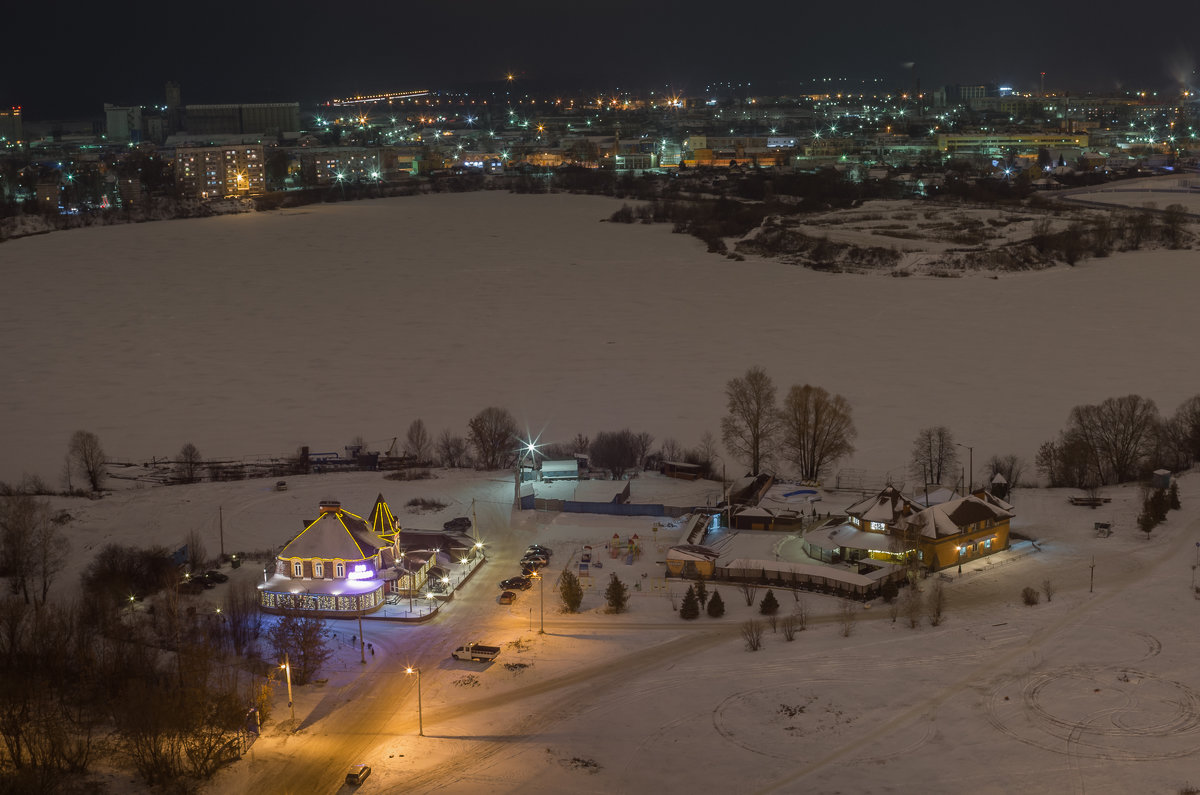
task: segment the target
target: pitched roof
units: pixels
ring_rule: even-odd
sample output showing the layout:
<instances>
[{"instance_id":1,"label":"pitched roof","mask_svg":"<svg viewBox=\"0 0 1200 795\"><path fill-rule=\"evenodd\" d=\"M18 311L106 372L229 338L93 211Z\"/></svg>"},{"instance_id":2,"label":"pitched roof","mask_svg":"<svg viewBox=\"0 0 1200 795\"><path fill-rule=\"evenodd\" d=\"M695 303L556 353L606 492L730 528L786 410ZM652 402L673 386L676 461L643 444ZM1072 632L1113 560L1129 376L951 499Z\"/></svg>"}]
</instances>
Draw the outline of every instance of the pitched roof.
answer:
<instances>
[{"instance_id":1,"label":"pitched roof","mask_svg":"<svg viewBox=\"0 0 1200 795\"><path fill-rule=\"evenodd\" d=\"M877 494L863 499L846 509L846 513L863 521L880 522L889 525L896 523L901 518L914 512L919 509L917 505L893 486L887 486Z\"/></svg>"},{"instance_id":2,"label":"pitched roof","mask_svg":"<svg viewBox=\"0 0 1200 795\"><path fill-rule=\"evenodd\" d=\"M974 496L968 496L930 507L909 518L909 522L920 529L923 536L930 538L935 538L958 534L965 526L988 520L999 520L1013 517L1013 512Z\"/></svg>"},{"instance_id":3,"label":"pitched roof","mask_svg":"<svg viewBox=\"0 0 1200 795\"><path fill-rule=\"evenodd\" d=\"M371 512L369 522L372 532L389 540L394 540L394 536L401 528L380 492Z\"/></svg>"},{"instance_id":4,"label":"pitched roof","mask_svg":"<svg viewBox=\"0 0 1200 795\"><path fill-rule=\"evenodd\" d=\"M390 545L389 541L374 534L363 518L341 508L339 503L322 503L320 515L279 553L279 559L335 559L349 561L360 561L370 559L381 549Z\"/></svg>"}]
</instances>

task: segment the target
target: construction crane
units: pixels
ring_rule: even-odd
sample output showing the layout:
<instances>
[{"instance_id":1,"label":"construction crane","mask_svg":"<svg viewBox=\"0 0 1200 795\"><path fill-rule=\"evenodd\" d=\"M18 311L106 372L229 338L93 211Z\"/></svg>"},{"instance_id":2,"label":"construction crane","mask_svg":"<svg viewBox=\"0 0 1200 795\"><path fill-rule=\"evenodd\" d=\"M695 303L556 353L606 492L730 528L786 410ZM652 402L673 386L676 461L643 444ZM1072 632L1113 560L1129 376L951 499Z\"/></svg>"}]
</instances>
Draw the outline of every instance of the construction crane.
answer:
<instances>
[{"instance_id":1,"label":"construction crane","mask_svg":"<svg viewBox=\"0 0 1200 795\"><path fill-rule=\"evenodd\" d=\"M394 437L391 442L390 446L384 454L385 457L391 457L395 449L398 437Z\"/></svg>"}]
</instances>

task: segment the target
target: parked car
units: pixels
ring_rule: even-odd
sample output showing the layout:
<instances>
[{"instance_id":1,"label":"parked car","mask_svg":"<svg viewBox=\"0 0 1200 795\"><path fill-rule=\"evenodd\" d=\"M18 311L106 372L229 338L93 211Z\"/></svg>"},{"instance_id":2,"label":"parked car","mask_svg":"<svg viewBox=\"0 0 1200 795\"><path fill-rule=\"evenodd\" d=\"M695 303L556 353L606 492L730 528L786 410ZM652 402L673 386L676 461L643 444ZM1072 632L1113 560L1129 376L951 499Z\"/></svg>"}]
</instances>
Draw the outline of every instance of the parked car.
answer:
<instances>
[{"instance_id":1,"label":"parked car","mask_svg":"<svg viewBox=\"0 0 1200 795\"><path fill-rule=\"evenodd\" d=\"M508 605L513 603L517 597L515 592L506 590L502 592L499 598L499 603L503 605Z\"/></svg>"},{"instance_id":2,"label":"parked car","mask_svg":"<svg viewBox=\"0 0 1200 795\"><path fill-rule=\"evenodd\" d=\"M224 583L228 581L228 576L216 570L208 570L203 574L206 578L217 583Z\"/></svg>"},{"instance_id":3,"label":"parked car","mask_svg":"<svg viewBox=\"0 0 1200 795\"><path fill-rule=\"evenodd\" d=\"M532 544L527 547L526 553L533 553L542 554L549 558L552 554L552 549L536 544Z\"/></svg>"},{"instance_id":4,"label":"parked car","mask_svg":"<svg viewBox=\"0 0 1200 795\"><path fill-rule=\"evenodd\" d=\"M524 567L530 567L536 569L546 566L548 563L547 559L541 556L526 556L519 561L520 565Z\"/></svg>"},{"instance_id":5,"label":"parked car","mask_svg":"<svg viewBox=\"0 0 1200 795\"><path fill-rule=\"evenodd\" d=\"M523 576L521 577L515 577L504 580L499 583L500 588L504 590L527 590L532 587L532 581L528 578Z\"/></svg>"},{"instance_id":6,"label":"parked car","mask_svg":"<svg viewBox=\"0 0 1200 795\"><path fill-rule=\"evenodd\" d=\"M543 563L548 562L549 556L539 552L526 552L522 557L522 561L539 561Z\"/></svg>"},{"instance_id":7,"label":"parked car","mask_svg":"<svg viewBox=\"0 0 1200 795\"><path fill-rule=\"evenodd\" d=\"M181 582L178 587L179 593L189 595L197 595L203 592L206 586L204 581L198 578L190 578Z\"/></svg>"},{"instance_id":8,"label":"parked car","mask_svg":"<svg viewBox=\"0 0 1200 795\"><path fill-rule=\"evenodd\" d=\"M371 773L371 768L365 764L356 764L351 766L346 776L346 784L357 785L363 783Z\"/></svg>"},{"instance_id":9,"label":"parked car","mask_svg":"<svg viewBox=\"0 0 1200 795\"><path fill-rule=\"evenodd\" d=\"M452 652L452 657L459 660L482 661L491 661L495 659L501 651L500 646L492 646L483 644L479 642L471 642L457 648Z\"/></svg>"}]
</instances>

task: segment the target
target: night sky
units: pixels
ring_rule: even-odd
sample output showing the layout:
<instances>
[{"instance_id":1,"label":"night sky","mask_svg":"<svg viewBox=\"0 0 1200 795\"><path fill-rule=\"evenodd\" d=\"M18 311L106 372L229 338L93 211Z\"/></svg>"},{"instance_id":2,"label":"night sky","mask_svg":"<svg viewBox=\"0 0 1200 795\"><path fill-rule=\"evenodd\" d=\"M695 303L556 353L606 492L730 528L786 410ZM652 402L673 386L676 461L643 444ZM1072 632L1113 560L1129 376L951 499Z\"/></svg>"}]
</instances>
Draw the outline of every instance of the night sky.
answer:
<instances>
[{"instance_id":1,"label":"night sky","mask_svg":"<svg viewBox=\"0 0 1200 795\"><path fill-rule=\"evenodd\" d=\"M1172 2L1151 6L1154 15L1141 22L1132 16L1139 7L1112 2L1068 4L1049 11L1046 3L1024 0L987 4L964 0L917 3L742 3L695 0L686 3L572 2L335 3L298 0L288 3L165 4L19 3L5 8L0 106L21 105L29 119L100 114L102 104L162 104L165 81L181 83L183 103L293 101L309 104L337 96L418 88L503 87L503 75L512 71L526 90L595 90L672 88L696 96L712 81L748 82L765 93L801 87L814 78L882 79L887 88L910 88L915 74L924 90L948 83L994 82L1035 90L1042 70L1049 90L1178 90L1182 80L1195 86L1200 49L1200 2Z\"/></svg>"}]
</instances>

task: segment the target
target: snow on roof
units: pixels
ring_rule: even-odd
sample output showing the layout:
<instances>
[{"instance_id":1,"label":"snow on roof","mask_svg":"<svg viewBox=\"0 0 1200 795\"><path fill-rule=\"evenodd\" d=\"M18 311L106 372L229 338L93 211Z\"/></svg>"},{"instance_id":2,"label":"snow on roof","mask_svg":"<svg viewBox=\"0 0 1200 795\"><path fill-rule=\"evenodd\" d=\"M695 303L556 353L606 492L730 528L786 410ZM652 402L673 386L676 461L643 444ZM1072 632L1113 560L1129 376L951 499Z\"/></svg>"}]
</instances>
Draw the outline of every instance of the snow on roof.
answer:
<instances>
[{"instance_id":1,"label":"snow on roof","mask_svg":"<svg viewBox=\"0 0 1200 795\"><path fill-rule=\"evenodd\" d=\"M827 531L823 529L812 531L805 536L805 541L827 551L835 551L841 547L866 550L886 550L890 544L889 536L881 533L861 530L849 524L841 524Z\"/></svg>"},{"instance_id":2,"label":"snow on roof","mask_svg":"<svg viewBox=\"0 0 1200 795\"><path fill-rule=\"evenodd\" d=\"M681 544L669 548L667 555L667 560L677 560L681 559L690 560L714 560L721 556L719 552L707 546L692 544Z\"/></svg>"},{"instance_id":3,"label":"snow on roof","mask_svg":"<svg viewBox=\"0 0 1200 795\"><path fill-rule=\"evenodd\" d=\"M542 462L541 469L543 473L552 472L568 471L574 473L578 471L578 460L573 458L572 459L556 460L545 460Z\"/></svg>"},{"instance_id":4,"label":"snow on roof","mask_svg":"<svg viewBox=\"0 0 1200 795\"><path fill-rule=\"evenodd\" d=\"M923 491L913 498L913 503L918 506L926 507L950 501L959 497L958 493L953 489L939 486L939 487L930 492L926 495Z\"/></svg>"},{"instance_id":5,"label":"snow on roof","mask_svg":"<svg viewBox=\"0 0 1200 795\"><path fill-rule=\"evenodd\" d=\"M958 534L968 525L988 520L998 520L1012 517L1012 512L973 496L967 496L927 508L910 518L909 523L921 528L921 534L926 537L935 538Z\"/></svg>"},{"instance_id":6,"label":"snow on roof","mask_svg":"<svg viewBox=\"0 0 1200 795\"><path fill-rule=\"evenodd\" d=\"M279 559L335 559L349 561L358 561L370 559L381 549L389 545L387 541L373 534L365 519L340 508L323 510L319 517L307 527L280 552Z\"/></svg>"},{"instance_id":7,"label":"snow on roof","mask_svg":"<svg viewBox=\"0 0 1200 795\"><path fill-rule=\"evenodd\" d=\"M887 486L879 493L859 501L845 511L849 514L857 517L864 521L871 521L892 524L899 518L915 509L912 501L893 486Z\"/></svg>"}]
</instances>

